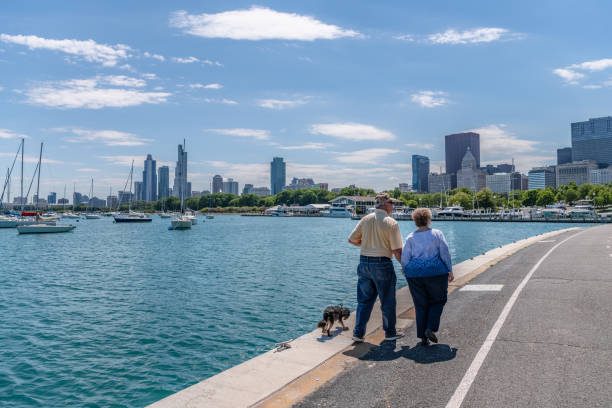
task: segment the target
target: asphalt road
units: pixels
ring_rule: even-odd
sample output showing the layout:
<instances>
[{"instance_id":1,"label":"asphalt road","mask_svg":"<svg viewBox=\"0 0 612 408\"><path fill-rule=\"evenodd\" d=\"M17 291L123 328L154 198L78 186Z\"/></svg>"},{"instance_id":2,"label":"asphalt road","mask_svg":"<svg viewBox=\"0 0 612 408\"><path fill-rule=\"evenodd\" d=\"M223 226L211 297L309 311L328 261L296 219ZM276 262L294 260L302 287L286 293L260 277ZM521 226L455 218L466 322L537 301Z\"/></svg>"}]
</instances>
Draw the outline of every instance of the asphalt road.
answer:
<instances>
[{"instance_id":1,"label":"asphalt road","mask_svg":"<svg viewBox=\"0 0 612 408\"><path fill-rule=\"evenodd\" d=\"M429 347L419 346L415 326L406 329L406 336L398 341L377 345L357 363L298 403L296 407L447 407L452 398L455 407L612 407L612 224L562 234L524 249L500 262L468 283L504 285L500 291L455 291L450 294L438 336L441 344ZM530 274L534 267L548 251L572 235L577 235L560 245ZM487 352L483 355L483 345L488 338ZM460 385L467 393L456 392Z\"/></svg>"}]
</instances>

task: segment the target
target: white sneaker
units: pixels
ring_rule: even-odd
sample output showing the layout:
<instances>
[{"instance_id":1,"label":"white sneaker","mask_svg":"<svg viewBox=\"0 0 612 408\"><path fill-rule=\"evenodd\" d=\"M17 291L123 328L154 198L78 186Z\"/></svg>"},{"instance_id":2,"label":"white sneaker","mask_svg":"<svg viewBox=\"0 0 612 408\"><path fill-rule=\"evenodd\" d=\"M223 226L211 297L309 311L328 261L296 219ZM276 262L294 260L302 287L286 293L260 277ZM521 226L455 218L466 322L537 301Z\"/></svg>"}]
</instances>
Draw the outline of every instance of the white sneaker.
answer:
<instances>
[{"instance_id":1,"label":"white sneaker","mask_svg":"<svg viewBox=\"0 0 612 408\"><path fill-rule=\"evenodd\" d=\"M403 337L404 335L400 333L397 333L395 336L385 337L384 341L394 341Z\"/></svg>"},{"instance_id":2,"label":"white sneaker","mask_svg":"<svg viewBox=\"0 0 612 408\"><path fill-rule=\"evenodd\" d=\"M364 342L364 338L363 337L359 337L355 335L353 335L352 338L353 341L357 343L361 343Z\"/></svg>"}]
</instances>

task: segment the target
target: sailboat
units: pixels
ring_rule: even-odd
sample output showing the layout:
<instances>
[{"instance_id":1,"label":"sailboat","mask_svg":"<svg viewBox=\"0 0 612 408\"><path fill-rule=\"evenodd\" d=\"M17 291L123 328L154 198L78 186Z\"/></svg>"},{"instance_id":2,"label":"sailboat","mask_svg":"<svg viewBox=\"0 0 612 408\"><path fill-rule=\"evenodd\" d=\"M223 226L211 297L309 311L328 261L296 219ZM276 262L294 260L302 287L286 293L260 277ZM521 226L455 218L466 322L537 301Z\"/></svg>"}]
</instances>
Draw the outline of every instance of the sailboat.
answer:
<instances>
[{"instance_id":1,"label":"sailboat","mask_svg":"<svg viewBox=\"0 0 612 408\"><path fill-rule=\"evenodd\" d=\"M29 225L21 225L17 226L18 233L21 234L46 233L51 233L68 232L74 230L77 226L69 225L56 225L55 222L49 223L45 223L41 222L41 218L38 211L39 195L40 180L42 156L43 144L42 142L41 144L39 156L39 161L37 167L37 186L35 214L36 223Z\"/></svg>"},{"instance_id":2,"label":"sailboat","mask_svg":"<svg viewBox=\"0 0 612 408\"><path fill-rule=\"evenodd\" d=\"M172 216L172 214L167 212L165 208L166 200L167 202L168 197L164 197L166 198L162 198L162 211L163 212L159 213L160 218L171 218Z\"/></svg>"},{"instance_id":3,"label":"sailboat","mask_svg":"<svg viewBox=\"0 0 612 408\"><path fill-rule=\"evenodd\" d=\"M132 192L133 166L133 159L132 161L131 168L128 180L129 180L130 192L129 190L130 195L128 205L128 214L119 214L114 216L115 223L134 223L151 222L152 220L149 216L143 213L131 212ZM118 211L121 203L119 200L118 205ZM123 188L125 192L127 186Z\"/></svg>"},{"instance_id":4,"label":"sailboat","mask_svg":"<svg viewBox=\"0 0 612 408\"><path fill-rule=\"evenodd\" d=\"M74 219L78 219L81 217L73 211L68 211L70 212L63 212L62 217L63 218ZM73 184L73 210L76 206L78 204L74 202L75 193L76 187L75 189L75 184ZM65 190L64 192L64 199L65 197Z\"/></svg>"},{"instance_id":5,"label":"sailboat","mask_svg":"<svg viewBox=\"0 0 612 408\"><path fill-rule=\"evenodd\" d=\"M87 219L99 219L101 218L100 214L92 211L88 213L86 208L86 212L85 217ZM91 203L92 205L91 209L93 210L93 177L91 180L91 185L89 202L87 207L89 208L89 204Z\"/></svg>"},{"instance_id":6,"label":"sailboat","mask_svg":"<svg viewBox=\"0 0 612 408\"><path fill-rule=\"evenodd\" d=\"M214 219L214 215L210 212L210 210L212 206L212 182L210 187L209 202L209 207L206 216L207 219Z\"/></svg>"},{"instance_id":7,"label":"sailboat","mask_svg":"<svg viewBox=\"0 0 612 408\"><path fill-rule=\"evenodd\" d=\"M184 186L180 190L180 213L171 219L171 228L169 229L176 230L187 229L191 229L192 225L192 218L184 213ZM179 168L179 180L183 180L180 173L181 171Z\"/></svg>"}]
</instances>

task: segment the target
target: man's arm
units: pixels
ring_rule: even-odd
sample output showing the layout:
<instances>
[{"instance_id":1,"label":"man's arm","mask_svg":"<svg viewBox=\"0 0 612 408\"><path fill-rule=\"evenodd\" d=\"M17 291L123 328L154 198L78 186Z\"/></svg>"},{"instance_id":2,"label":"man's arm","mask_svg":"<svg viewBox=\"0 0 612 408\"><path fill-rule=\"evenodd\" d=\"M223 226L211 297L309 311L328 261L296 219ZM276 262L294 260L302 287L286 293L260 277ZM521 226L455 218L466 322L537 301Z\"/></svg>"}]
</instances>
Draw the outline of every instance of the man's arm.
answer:
<instances>
[{"instance_id":1,"label":"man's arm","mask_svg":"<svg viewBox=\"0 0 612 408\"><path fill-rule=\"evenodd\" d=\"M354 241L350 239L348 241L349 243L358 247L361 246L362 241L361 240L355 241Z\"/></svg>"},{"instance_id":2,"label":"man's arm","mask_svg":"<svg viewBox=\"0 0 612 408\"><path fill-rule=\"evenodd\" d=\"M401 263L402 248L400 248L398 249L392 250L393 255L397 260L397 261Z\"/></svg>"}]
</instances>

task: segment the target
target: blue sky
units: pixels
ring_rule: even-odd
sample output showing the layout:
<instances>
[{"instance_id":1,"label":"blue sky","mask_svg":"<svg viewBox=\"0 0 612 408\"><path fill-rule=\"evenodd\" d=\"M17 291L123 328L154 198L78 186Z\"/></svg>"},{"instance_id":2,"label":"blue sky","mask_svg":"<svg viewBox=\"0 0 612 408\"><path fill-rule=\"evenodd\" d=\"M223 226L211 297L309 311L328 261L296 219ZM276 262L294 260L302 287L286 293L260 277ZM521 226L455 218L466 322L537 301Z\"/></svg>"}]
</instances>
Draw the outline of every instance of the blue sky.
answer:
<instances>
[{"instance_id":1,"label":"blue sky","mask_svg":"<svg viewBox=\"0 0 612 408\"><path fill-rule=\"evenodd\" d=\"M92 176L98 197L122 187L133 157L139 176L147 153L173 168L177 144L186 139L193 190L207 189L214 174L257 185L269 185L269 163L274 155L287 159L287 177L309 177L337 188L353 183L378 190L411 181L410 155L429 155L434 171L443 165L443 135L476 128L481 134L481 163L496 163L515 159L520 170L555 162L556 148L570 145L570 122L611 114L612 58L609 48L611 6L604 2L541 1L537 2L459 2L283 1L69 2L24 1L1 5L0 28L0 166L9 166L21 135L26 135L26 177L32 174L39 142L45 141L42 194L67 188L87 193ZM13 178L12 196L16 195L17 178Z\"/></svg>"}]
</instances>

